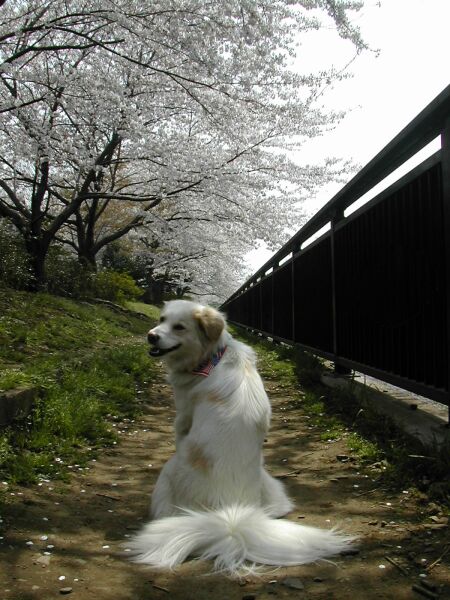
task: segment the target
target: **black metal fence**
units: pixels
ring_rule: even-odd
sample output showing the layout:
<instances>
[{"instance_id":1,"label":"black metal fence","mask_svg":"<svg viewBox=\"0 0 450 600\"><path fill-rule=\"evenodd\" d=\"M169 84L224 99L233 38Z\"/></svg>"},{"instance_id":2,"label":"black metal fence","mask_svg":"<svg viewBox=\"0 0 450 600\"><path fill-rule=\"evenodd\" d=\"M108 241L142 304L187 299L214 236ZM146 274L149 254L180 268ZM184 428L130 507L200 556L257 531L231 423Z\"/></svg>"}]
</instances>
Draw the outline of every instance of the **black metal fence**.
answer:
<instances>
[{"instance_id":1,"label":"black metal fence","mask_svg":"<svg viewBox=\"0 0 450 600\"><path fill-rule=\"evenodd\" d=\"M231 322L250 328L274 339L296 344L338 364L370 375L449 405L450 341L450 90L450 85L428 106L299 231L295 236L222 305ZM441 149L347 218L344 210L440 134ZM301 246L328 223L329 230L305 248Z\"/></svg>"}]
</instances>

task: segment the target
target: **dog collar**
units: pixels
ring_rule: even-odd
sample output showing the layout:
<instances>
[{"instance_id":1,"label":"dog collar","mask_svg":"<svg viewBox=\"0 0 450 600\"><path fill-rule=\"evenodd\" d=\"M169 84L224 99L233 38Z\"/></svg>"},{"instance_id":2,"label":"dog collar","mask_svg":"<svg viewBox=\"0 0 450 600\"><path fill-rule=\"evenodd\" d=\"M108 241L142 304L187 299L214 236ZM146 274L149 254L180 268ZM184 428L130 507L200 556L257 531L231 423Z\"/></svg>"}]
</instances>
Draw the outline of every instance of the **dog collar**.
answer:
<instances>
[{"instance_id":1,"label":"dog collar","mask_svg":"<svg viewBox=\"0 0 450 600\"><path fill-rule=\"evenodd\" d=\"M196 368L191 372L194 374L199 375L204 377L208 377L213 369L219 363L227 348L227 346L224 346L217 351L213 356L202 363Z\"/></svg>"}]
</instances>

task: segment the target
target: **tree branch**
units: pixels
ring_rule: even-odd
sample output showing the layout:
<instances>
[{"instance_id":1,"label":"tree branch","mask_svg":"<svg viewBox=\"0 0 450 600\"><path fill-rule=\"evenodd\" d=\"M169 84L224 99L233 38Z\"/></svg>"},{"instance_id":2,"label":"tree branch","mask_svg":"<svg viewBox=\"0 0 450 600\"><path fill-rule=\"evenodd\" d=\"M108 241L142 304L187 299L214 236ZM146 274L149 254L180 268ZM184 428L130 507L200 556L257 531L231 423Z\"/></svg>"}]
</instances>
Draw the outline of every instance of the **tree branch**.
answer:
<instances>
[{"instance_id":1,"label":"tree branch","mask_svg":"<svg viewBox=\"0 0 450 600\"><path fill-rule=\"evenodd\" d=\"M65 209L61 211L53 221L48 230L48 236L53 237L60 228L66 221L77 209L88 196L89 187L96 177L96 169L91 167L79 191L67 205ZM120 135L116 132L114 132L110 140L106 145L103 151L100 153L95 162L95 166L106 166L111 159L116 147L120 143L121 139Z\"/></svg>"}]
</instances>

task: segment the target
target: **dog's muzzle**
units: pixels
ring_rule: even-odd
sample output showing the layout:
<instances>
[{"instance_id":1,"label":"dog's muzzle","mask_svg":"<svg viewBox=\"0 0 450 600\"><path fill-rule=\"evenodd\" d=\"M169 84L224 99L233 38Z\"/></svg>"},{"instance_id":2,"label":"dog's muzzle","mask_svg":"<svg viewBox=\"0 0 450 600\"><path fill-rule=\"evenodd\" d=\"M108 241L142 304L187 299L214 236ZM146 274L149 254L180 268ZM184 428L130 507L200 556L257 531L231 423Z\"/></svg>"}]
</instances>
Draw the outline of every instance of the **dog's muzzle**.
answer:
<instances>
[{"instance_id":1,"label":"dog's muzzle","mask_svg":"<svg viewBox=\"0 0 450 600\"><path fill-rule=\"evenodd\" d=\"M178 344L170 348L164 349L157 346L160 339L160 336L154 333L149 332L147 338L149 343L152 347L149 351L149 355L152 357L161 357L171 352L176 350L181 347L181 344Z\"/></svg>"}]
</instances>

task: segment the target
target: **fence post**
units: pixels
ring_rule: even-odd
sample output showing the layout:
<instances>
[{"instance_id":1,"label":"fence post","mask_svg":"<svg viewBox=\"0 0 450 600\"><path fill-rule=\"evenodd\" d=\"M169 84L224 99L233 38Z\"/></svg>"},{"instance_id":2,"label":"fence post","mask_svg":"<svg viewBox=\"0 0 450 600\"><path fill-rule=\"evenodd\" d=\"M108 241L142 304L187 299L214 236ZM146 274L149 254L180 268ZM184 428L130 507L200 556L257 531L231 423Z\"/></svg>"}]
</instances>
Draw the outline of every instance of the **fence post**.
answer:
<instances>
[{"instance_id":1,"label":"fence post","mask_svg":"<svg viewBox=\"0 0 450 600\"><path fill-rule=\"evenodd\" d=\"M450 396L450 117L448 117L441 133L441 157L442 179L442 194L444 222L445 257L446 267L445 271L446 275L446 283L447 329L447 392ZM449 403L449 424L450 422L450 401Z\"/></svg>"},{"instance_id":2,"label":"fence post","mask_svg":"<svg viewBox=\"0 0 450 600\"><path fill-rule=\"evenodd\" d=\"M262 283L262 279L261 277L258 284L259 304L259 312L258 319L259 325L258 329L261 331L263 328L263 304Z\"/></svg>"},{"instance_id":3,"label":"fence post","mask_svg":"<svg viewBox=\"0 0 450 600\"><path fill-rule=\"evenodd\" d=\"M335 243L335 229L338 222L344 218L343 210L337 209L333 215L331 222L331 234L330 238L331 242L331 266L332 288L332 312L333 334L334 371L336 375L351 375L352 370L339 363L338 354L337 316L336 281L336 266Z\"/></svg>"},{"instance_id":4,"label":"fence post","mask_svg":"<svg viewBox=\"0 0 450 600\"><path fill-rule=\"evenodd\" d=\"M296 318L295 313L296 315L295 304L296 299L295 296L295 260L294 262L295 249L292 250L291 267L291 322L292 320L291 327L291 335L292 341L295 345L295 324Z\"/></svg>"},{"instance_id":5,"label":"fence post","mask_svg":"<svg viewBox=\"0 0 450 600\"><path fill-rule=\"evenodd\" d=\"M275 301L274 285L275 275L275 269L279 266L278 261L275 261L272 266L271 281L271 330L270 332L272 336L275 335L274 327L275 323Z\"/></svg>"}]
</instances>

